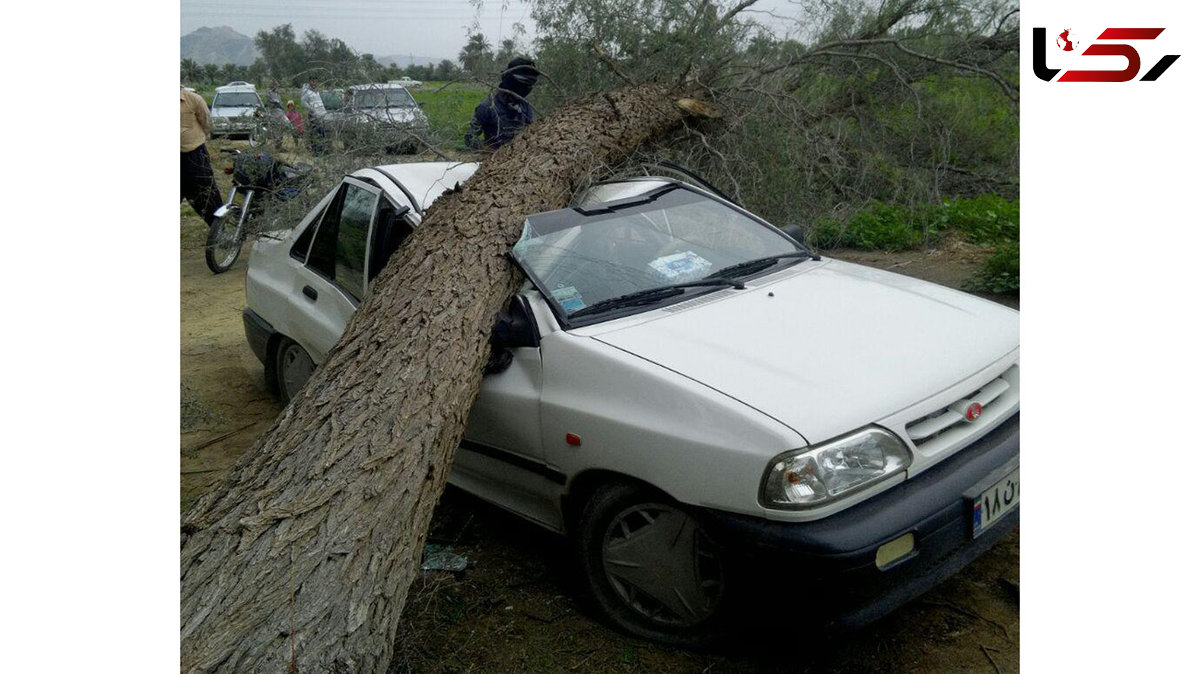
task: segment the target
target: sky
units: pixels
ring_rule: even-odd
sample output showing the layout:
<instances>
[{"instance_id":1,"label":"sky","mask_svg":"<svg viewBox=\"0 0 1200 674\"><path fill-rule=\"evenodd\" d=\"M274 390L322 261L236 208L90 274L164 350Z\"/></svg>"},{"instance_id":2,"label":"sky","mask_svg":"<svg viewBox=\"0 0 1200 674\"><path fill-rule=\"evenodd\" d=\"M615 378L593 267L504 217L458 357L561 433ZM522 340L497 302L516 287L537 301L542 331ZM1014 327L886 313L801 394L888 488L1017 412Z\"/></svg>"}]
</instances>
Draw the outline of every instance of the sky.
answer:
<instances>
[{"instance_id":1,"label":"sky","mask_svg":"<svg viewBox=\"0 0 1200 674\"><path fill-rule=\"evenodd\" d=\"M315 29L330 37L340 38L357 51L377 56L408 55L455 59L469 29L476 23L492 45L513 36L514 24L523 23L528 33L523 44L528 45L534 33L534 23L530 15L530 3L522 0L483 0L478 11L468 0L180 0L181 36L203 26L228 26L252 38L257 31L290 22L299 38L305 30ZM760 0L755 9L795 15L794 5L787 0ZM772 21L767 14L755 13L760 20Z\"/></svg>"}]
</instances>

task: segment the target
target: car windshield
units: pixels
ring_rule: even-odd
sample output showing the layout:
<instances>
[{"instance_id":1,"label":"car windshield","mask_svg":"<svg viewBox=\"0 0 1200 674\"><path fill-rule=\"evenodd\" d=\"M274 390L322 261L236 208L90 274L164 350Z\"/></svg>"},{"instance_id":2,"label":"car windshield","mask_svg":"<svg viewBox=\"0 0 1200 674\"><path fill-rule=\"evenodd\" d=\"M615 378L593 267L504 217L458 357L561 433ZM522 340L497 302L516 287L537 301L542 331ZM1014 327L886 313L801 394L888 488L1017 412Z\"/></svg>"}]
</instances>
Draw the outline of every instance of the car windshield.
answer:
<instances>
[{"instance_id":1,"label":"car windshield","mask_svg":"<svg viewBox=\"0 0 1200 674\"><path fill-rule=\"evenodd\" d=\"M323 105L327 111L337 110L342 108L344 104L344 94L340 91L326 91L319 94Z\"/></svg>"},{"instance_id":2,"label":"car windshield","mask_svg":"<svg viewBox=\"0 0 1200 674\"><path fill-rule=\"evenodd\" d=\"M632 199L529 216L521 237L512 250L515 259L566 319L603 301L612 311L589 311L585 315L610 317L613 310L629 313L632 305L647 311L679 294L653 293L653 289L693 282L710 277L748 275L775 266L774 256L785 256L778 264L795 263L807 252L777 230L717 200L682 187L669 184ZM687 293L710 292L721 285L692 286ZM766 258L763 264L734 269L730 267ZM637 293L634 302L623 302L619 299Z\"/></svg>"},{"instance_id":3,"label":"car windshield","mask_svg":"<svg viewBox=\"0 0 1200 674\"><path fill-rule=\"evenodd\" d=\"M398 107L416 107L416 102L405 89L367 89L365 90L355 90L353 94L353 106L359 108Z\"/></svg>"},{"instance_id":4,"label":"car windshield","mask_svg":"<svg viewBox=\"0 0 1200 674\"><path fill-rule=\"evenodd\" d=\"M229 92L217 94L213 102L213 107L257 107L262 103L254 92Z\"/></svg>"}]
</instances>

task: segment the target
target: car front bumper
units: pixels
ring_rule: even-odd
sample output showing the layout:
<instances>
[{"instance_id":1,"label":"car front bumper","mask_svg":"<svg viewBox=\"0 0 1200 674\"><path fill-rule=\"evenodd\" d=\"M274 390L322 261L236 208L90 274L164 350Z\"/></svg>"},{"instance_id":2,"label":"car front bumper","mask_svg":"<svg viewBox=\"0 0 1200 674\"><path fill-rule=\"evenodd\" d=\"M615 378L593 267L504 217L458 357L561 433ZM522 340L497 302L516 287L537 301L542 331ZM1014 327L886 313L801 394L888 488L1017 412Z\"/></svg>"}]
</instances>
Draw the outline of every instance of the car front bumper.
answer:
<instances>
[{"instance_id":1,"label":"car front bumper","mask_svg":"<svg viewBox=\"0 0 1200 674\"><path fill-rule=\"evenodd\" d=\"M828 622L835 627L855 628L874 621L947 579L1004 538L1019 524L1019 505L973 538L972 497L976 491L1019 465L1019 412L966 448L919 475L854 507L815 522L788 523L712 510L706 512L712 531L746 574L795 593L802 586L805 606L829 606ZM915 538L914 552L881 569L875 565L878 547L910 532Z\"/></svg>"}]
</instances>

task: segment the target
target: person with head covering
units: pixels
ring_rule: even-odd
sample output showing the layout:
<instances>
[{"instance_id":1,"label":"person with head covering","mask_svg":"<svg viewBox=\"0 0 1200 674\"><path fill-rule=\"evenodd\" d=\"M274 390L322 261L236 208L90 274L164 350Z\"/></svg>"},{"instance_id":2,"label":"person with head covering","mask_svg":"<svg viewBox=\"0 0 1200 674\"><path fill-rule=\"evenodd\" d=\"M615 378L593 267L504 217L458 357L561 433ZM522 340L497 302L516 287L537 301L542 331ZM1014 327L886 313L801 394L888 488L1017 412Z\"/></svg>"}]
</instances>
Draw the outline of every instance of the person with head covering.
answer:
<instances>
[{"instance_id":1,"label":"person with head covering","mask_svg":"<svg viewBox=\"0 0 1200 674\"><path fill-rule=\"evenodd\" d=\"M510 61L503 72L499 87L476 107L465 141L468 148L493 151L512 140L521 130L535 120L535 111L527 99L540 75L533 60L518 56Z\"/></svg>"},{"instance_id":2,"label":"person with head covering","mask_svg":"<svg viewBox=\"0 0 1200 674\"><path fill-rule=\"evenodd\" d=\"M297 135L303 136L303 124L302 119L298 111L297 111L293 100L288 100L286 103L286 116L293 126L297 134Z\"/></svg>"}]
</instances>

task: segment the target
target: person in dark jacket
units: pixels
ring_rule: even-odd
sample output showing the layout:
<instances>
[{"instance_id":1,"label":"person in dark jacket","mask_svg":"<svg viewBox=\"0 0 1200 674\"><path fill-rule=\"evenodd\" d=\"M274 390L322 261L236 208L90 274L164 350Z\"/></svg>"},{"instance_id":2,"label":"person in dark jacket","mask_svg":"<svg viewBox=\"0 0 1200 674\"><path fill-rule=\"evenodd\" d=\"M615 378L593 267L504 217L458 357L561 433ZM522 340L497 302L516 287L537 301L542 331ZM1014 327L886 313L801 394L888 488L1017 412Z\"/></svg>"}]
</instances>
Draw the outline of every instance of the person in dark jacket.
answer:
<instances>
[{"instance_id":1,"label":"person in dark jacket","mask_svg":"<svg viewBox=\"0 0 1200 674\"><path fill-rule=\"evenodd\" d=\"M524 57L516 57L507 64L498 89L478 105L465 140L467 147L493 151L512 140L521 130L535 119L535 112L531 104L526 100L539 76L534 61Z\"/></svg>"}]
</instances>

